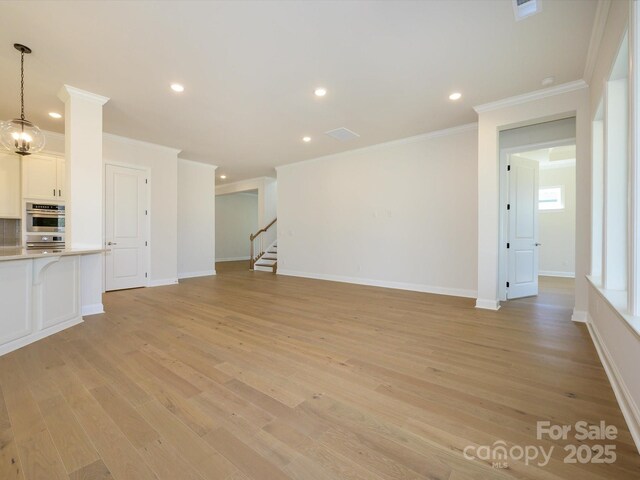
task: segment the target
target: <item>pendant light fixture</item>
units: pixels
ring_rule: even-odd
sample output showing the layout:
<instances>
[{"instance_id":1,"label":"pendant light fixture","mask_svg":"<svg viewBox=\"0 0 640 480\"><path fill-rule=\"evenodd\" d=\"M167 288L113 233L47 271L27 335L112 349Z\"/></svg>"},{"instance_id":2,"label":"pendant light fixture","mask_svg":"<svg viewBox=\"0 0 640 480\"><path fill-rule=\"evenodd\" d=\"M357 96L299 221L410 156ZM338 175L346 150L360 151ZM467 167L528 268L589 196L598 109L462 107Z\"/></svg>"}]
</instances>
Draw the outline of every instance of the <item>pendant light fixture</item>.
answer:
<instances>
[{"instance_id":1,"label":"pendant light fixture","mask_svg":"<svg viewBox=\"0 0 640 480\"><path fill-rule=\"evenodd\" d=\"M0 123L0 141L5 148L23 156L32 154L42 150L45 144L45 138L41 130L35 125L25 118L24 109L24 55L33 52L29 47L19 44L14 44L14 48L21 53L21 66L20 93L21 111L20 118L16 118Z\"/></svg>"}]
</instances>

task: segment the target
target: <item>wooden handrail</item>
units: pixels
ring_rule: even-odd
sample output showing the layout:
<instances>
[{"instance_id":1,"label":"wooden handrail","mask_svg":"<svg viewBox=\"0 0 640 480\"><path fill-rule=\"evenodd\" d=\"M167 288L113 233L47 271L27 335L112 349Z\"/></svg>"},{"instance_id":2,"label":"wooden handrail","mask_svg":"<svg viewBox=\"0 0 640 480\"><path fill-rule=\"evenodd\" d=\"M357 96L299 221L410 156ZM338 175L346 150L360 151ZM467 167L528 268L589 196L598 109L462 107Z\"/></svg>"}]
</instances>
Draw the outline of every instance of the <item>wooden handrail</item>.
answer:
<instances>
[{"instance_id":1,"label":"wooden handrail","mask_svg":"<svg viewBox=\"0 0 640 480\"><path fill-rule=\"evenodd\" d=\"M264 255L264 251L260 251L257 255L254 249L254 241L259 235L268 231L270 227L272 227L276 223L277 219L277 218L270 222L267 226L259 230L254 234L250 234L250 270L253 270L255 264L260 257Z\"/></svg>"},{"instance_id":2,"label":"wooden handrail","mask_svg":"<svg viewBox=\"0 0 640 480\"><path fill-rule=\"evenodd\" d=\"M251 234L250 236L250 240L254 240L258 235L265 232L272 226L276 223L277 219L276 217L274 220L270 222L267 226L259 230L254 234Z\"/></svg>"}]
</instances>

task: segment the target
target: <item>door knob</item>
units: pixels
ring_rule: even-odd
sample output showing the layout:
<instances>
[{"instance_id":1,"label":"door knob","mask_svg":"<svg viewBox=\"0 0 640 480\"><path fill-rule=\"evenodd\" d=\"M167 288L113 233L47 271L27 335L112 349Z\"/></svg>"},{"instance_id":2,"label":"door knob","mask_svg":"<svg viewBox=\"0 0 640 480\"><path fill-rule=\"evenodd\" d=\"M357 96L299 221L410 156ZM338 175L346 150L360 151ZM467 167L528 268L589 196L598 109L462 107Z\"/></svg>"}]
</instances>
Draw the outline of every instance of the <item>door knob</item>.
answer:
<instances>
[{"instance_id":1,"label":"door knob","mask_svg":"<svg viewBox=\"0 0 640 480\"><path fill-rule=\"evenodd\" d=\"M541 243L537 243L536 241L535 246L542 246L542 244Z\"/></svg>"},{"instance_id":2,"label":"door knob","mask_svg":"<svg viewBox=\"0 0 640 480\"><path fill-rule=\"evenodd\" d=\"M117 245L117 243L109 241L107 244L108 245Z\"/></svg>"}]
</instances>

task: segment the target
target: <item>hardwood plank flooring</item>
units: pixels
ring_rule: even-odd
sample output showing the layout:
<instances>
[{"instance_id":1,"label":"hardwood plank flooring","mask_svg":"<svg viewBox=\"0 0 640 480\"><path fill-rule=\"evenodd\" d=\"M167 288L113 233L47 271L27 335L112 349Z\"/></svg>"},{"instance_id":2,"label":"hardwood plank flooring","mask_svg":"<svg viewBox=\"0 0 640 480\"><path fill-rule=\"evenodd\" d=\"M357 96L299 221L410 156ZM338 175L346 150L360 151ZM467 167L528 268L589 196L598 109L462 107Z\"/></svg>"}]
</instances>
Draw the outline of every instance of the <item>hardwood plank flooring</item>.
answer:
<instances>
[{"instance_id":1,"label":"hardwood plank flooring","mask_svg":"<svg viewBox=\"0 0 640 480\"><path fill-rule=\"evenodd\" d=\"M0 479L223 480L361 480L577 479L640 479L640 459L585 326L570 322L569 300L553 304L554 294L508 303L498 312L476 310L473 300L248 272L245 262L217 264L218 276L185 280L174 286L111 292L104 296L106 314L87 317L84 323L0 358ZM611 464L564 463L565 446L577 440L536 439L536 422L542 420L563 425L585 420L594 425L603 420L619 429L618 439L604 442L585 441L590 448L597 443L614 444L618 460ZM492 446L501 440L509 447L530 445L554 450L546 466L509 457L506 468L494 468L490 460L469 460L463 455L466 447ZM547 283L563 296L571 293L566 284Z\"/></svg>"}]
</instances>

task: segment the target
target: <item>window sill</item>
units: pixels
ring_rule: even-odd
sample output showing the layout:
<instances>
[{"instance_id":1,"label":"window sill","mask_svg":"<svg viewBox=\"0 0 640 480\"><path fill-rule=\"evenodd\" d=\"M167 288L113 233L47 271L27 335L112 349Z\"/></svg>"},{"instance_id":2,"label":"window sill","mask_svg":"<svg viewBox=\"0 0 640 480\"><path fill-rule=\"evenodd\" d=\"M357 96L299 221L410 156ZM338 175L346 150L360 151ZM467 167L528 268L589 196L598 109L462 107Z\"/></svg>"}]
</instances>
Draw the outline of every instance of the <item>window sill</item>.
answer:
<instances>
[{"instance_id":1,"label":"window sill","mask_svg":"<svg viewBox=\"0 0 640 480\"><path fill-rule=\"evenodd\" d=\"M628 313L627 299L627 291L609 290L602 288L602 282L600 277L592 277L588 275L587 278L590 283L612 309L617 313L619 317L623 319L635 334L636 336L640 338L640 316L633 316Z\"/></svg>"}]
</instances>

